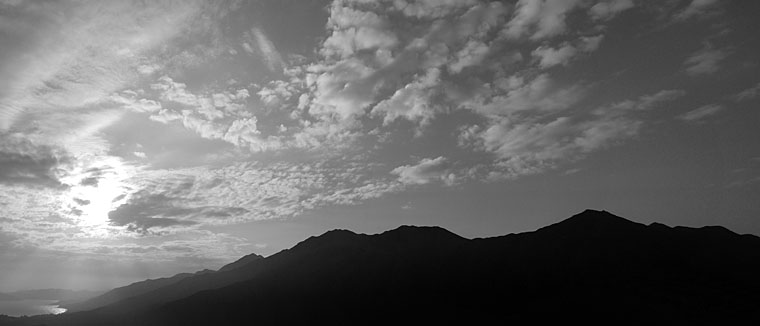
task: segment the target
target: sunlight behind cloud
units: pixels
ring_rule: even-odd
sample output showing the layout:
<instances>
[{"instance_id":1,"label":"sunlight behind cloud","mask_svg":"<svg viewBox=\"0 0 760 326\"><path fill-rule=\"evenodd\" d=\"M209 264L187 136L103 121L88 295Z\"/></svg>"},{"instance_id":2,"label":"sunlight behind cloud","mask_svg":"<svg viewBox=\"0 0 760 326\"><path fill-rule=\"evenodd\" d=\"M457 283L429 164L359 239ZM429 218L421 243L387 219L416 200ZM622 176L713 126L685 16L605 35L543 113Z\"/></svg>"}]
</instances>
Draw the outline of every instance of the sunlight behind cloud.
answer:
<instances>
[{"instance_id":1,"label":"sunlight behind cloud","mask_svg":"<svg viewBox=\"0 0 760 326\"><path fill-rule=\"evenodd\" d=\"M109 235L106 231L108 224L108 213L126 201L125 192L131 188L125 181L134 172L134 168L126 165L118 157L102 157L84 166L79 167L72 171L70 176L61 181L70 185L70 189L62 194L64 202L68 203L68 215L73 217L79 225L89 230L89 235L102 237Z\"/></svg>"}]
</instances>

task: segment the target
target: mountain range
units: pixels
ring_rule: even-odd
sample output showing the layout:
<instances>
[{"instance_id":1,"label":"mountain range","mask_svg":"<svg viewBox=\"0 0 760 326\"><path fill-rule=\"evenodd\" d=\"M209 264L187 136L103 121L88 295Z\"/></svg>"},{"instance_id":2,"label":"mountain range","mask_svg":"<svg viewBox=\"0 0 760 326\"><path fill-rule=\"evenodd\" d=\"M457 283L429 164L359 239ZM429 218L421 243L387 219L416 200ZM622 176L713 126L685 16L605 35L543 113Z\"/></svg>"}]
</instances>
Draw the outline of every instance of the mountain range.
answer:
<instances>
[{"instance_id":1,"label":"mountain range","mask_svg":"<svg viewBox=\"0 0 760 326\"><path fill-rule=\"evenodd\" d=\"M60 289L37 289L35 290L18 291L9 293L0 293L0 301L27 300L54 300L75 302L88 299L103 293L99 291L78 290Z\"/></svg>"},{"instance_id":2,"label":"mountain range","mask_svg":"<svg viewBox=\"0 0 760 326\"><path fill-rule=\"evenodd\" d=\"M359 234L345 230L333 230L305 240L293 247L267 257L249 255L216 271L180 274L167 278L140 282L112 290L83 302L63 306L70 310L64 314L16 318L1 317L1 325L282 325L309 323L349 324L473 323L603 322L608 324L675 323L760 323L760 238L752 235L740 235L719 226L696 228L636 223L605 211L586 210L560 222L535 231L488 238L466 239L439 227L406 226L374 235Z\"/></svg>"}]
</instances>

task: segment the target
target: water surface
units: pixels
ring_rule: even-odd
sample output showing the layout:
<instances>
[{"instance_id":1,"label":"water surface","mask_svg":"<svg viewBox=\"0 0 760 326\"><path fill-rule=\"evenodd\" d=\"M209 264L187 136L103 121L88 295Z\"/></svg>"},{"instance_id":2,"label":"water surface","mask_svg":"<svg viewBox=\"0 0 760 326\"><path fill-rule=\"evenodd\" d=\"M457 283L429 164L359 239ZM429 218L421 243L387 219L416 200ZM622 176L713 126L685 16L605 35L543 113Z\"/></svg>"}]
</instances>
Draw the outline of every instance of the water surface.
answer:
<instances>
[{"instance_id":1,"label":"water surface","mask_svg":"<svg viewBox=\"0 0 760 326\"><path fill-rule=\"evenodd\" d=\"M66 309L58 307L57 300L28 299L30 300L27 300L0 301L0 314L2 314L16 317L26 315L28 316L44 314L59 314L65 312Z\"/></svg>"}]
</instances>

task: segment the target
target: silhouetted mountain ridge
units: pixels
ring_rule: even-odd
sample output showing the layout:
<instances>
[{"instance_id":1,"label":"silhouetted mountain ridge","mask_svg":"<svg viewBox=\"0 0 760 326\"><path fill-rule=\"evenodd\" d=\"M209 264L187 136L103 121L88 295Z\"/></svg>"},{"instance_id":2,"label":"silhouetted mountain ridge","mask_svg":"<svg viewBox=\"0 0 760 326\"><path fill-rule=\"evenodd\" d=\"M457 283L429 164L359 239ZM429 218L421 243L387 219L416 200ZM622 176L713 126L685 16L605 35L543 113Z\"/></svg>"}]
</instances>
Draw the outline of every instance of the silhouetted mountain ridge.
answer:
<instances>
[{"instance_id":1,"label":"silhouetted mountain ridge","mask_svg":"<svg viewBox=\"0 0 760 326\"><path fill-rule=\"evenodd\" d=\"M256 258L231 270L192 276L180 281L93 311L16 320L20 324L27 322L55 325L168 325L329 323L334 324L437 323L520 323L586 321L614 324L636 324L661 321L682 323L729 322L760 322L760 314L754 305L760 300L760 238L750 235L738 235L721 227L685 228L654 223L646 225L627 220L605 211L588 210L560 222L532 232L469 240L441 228L406 226L374 235L359 234L345 230L334 230L305 240L291 248L265 258Z\"/></svg>"},{"instance_id":2,"label":"silhouetted mountain ridge","mask_svg":"<svg viewBox=\"0 0 760 326\"><path fill-rule=\"evenodd\" d=\"M123 287L116 288L96 297L83 301L61 302L60 306L71 312L91 310L102 307L144 294L179 282L184 279L214 272L210 270L203 270L193 273L182 273L166 278L150 279L143 281L133 283Z\"/></svg>"},{"instance_id":3,"label":"silhouetted mountain ridge","mask_svg":"<svg viewBox=\"0 0 760 326\"><path fill-rule=\"evenodd\" d=\"M228 271L242 267L257 260L264 258L263 256L253 253L255 254L250 254L245 256L234 262L226 265L220 268L219 271Z\"/></svg>"}]
</instances>

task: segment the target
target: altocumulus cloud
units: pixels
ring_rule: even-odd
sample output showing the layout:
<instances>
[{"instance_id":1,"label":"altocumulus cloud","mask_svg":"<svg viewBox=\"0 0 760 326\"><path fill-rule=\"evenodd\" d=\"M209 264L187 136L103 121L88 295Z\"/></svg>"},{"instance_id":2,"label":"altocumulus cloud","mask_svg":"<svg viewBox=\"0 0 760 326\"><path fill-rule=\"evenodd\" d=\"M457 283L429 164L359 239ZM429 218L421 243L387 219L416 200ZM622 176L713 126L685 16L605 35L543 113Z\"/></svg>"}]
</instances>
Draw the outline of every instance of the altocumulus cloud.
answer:
<instances>
[{"instance_id":1,"label":"altocumulus cloud","mask_svg":"<svg viewBox=\"0 0 760 326\"><path fill-rule=\"evenodd\" d=\"M630 75L618 63L612 43L627 38L617 22L624 17L649 17L633 28L646 38L652 30L710 22L724 12L722 1L699 0L649 4L630 0L420 1L338 1L327 1L302 21L272 22L255 19L261 8L249 4L194 1L178 5L168 2L33 3L6 4L1 14L0 95L0 197L11 222L5 230L41 248L134 255L138 253L163 259L164 251L181 252L197 259L241 250L242 239L206 230L207 226L296 217L319 207L356 204L416 187L466 186L466 182L502 181L559 168L635 138L659 121L700 121L721 112L726 105L684 104L695 110L677 115L668 107L680 105L689 85L654 83L645 87L615 84ZM710 35L693 36L689 47L671 51L683 78L716 74L740 51ZM736 102L756 99L757 86L726 95ZM87 239L93 246L77 244L74 239Z\"/></svg>"},{"instance_id":2,"label":"altocumulus cloud","mask_svg":"<svg viewBox=\"0 0 760 326\"><path fill-rule=\"evenodd\" d=\"M66 164L69 160L65 153L61 150L49 146L37 144L30 140L20 135L6 134L0 134L0 183L13 184L24 184L57 187L63 186L59 179L65 172L61 165Z\"/></svg>"},{"instance_id":3,"label":"altocumulus cloud","mask_svg":"<svg viewBox=\"0 0 760 326\"><path fill-rule=\"evenodd\" d=\"M399 181L406 184L426 184L436 180L444 182L446 184L451 185L456 181L456 177L454 173L450 172L450 165L443 156L431 159L429 158L424 158L414 165L406 165L398 167L392 170L391 173L398 175Z\"/></svg>"}]
</instances>

